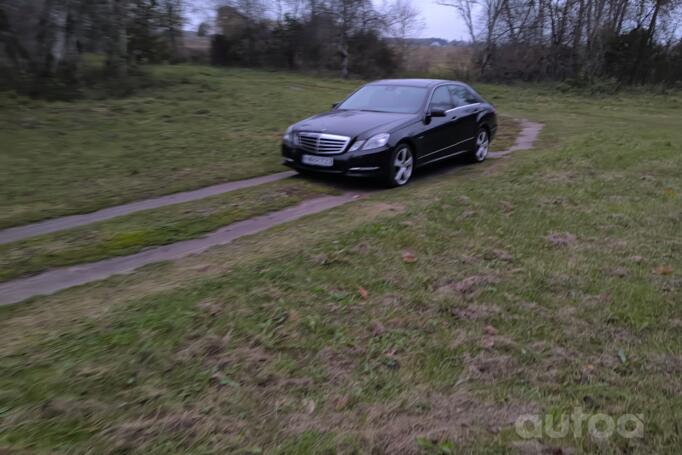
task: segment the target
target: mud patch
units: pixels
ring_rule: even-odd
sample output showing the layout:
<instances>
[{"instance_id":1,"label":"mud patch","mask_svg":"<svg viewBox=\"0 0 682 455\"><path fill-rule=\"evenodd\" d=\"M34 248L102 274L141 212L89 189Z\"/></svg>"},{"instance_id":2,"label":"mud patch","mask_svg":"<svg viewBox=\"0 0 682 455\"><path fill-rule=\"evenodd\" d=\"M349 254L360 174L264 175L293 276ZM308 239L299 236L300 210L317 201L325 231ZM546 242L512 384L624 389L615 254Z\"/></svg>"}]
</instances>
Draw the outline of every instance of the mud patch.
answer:
<instances>
[{"instance_id":1,"label":"mud patch","mask_svg":"<svg viewBox=\"0 0 682 455\"><path fill-rule=\"evenodd\" d=\"M508 377L512 374L515 364L513 358L509 355L492 352L483 351L472 357L469 353L464 353L464 363L470 378L476 379L486 383L490 383L503 378Z\"/></svg>"},{"instance_id":2,"label":"mud patch","mask_svg":"<svg viewBox=\"0 0 682 455\"><path fill-rule=\"evenodd\" d=\"M174 439L179 446L175 447L175 451L188 446L193 442L210 434L221 434L221 442L212 441L211 444L215 443L222 445L247 427L243 421L226 416L207 418L194 411L190 410L176 413L158 413L154 415L142 416L135 420L126 421L115 426L107 432L106 437L109 441L112 453L126 453L138 451L146 452L144 448L155 443L156 438Z\"/></svg>"},{"instance_id":3,"label":"mud patch","mask_svg":"<svg viewBox=\"0 0 682 455\"><path fill-rule=\"evenodd\" d=\"M464 307L454 307L450 309L450 314L458 319L467 320L475 320L488 319L498 315L502 312L499 307L495 305L473 304Z\"/></svg>"},{"instance_id":4,"label":"mud patch","mask_svg":"<svg viewBox=\"0 0 682 455\"><path fill-rule=\"evenodd\" d=\"M400 204L396 204L381 202L373 202L375 203L370 203L364 206L362 210L367 216L371 218L383 216L394 216L402 213L405 211L405 207Z\"/></svg>"},{"instance_id":5,"label":"mud patch","mask_svg":"<svg viewBox=\"0 0 682 455\"><path fill-rule=\"evenodd\" d=\"M556 184L566 184L571 183L575 181L577 177L577 173L570 171L554 171L544 174L543 178L547 183Z\"/></svg>"},{"instance_id":6,"label":"mud patch","mask_svg":"<svg viewBox=\"0 0 682 455\"><path fill-rule=\"evenodd\" d=\"M499 152L490 152L489 155L492 158L500 158L510 154L516 151L524 150L532 148L538 136L544 125L540 123L532 122L525 119L520 119L521 127L521 131L517 137L514 144L506 150Z\"/></svg>"},{"instance_id":7,"label":"mud patch","mask_svg":"<svg viewBox=\"0 0 682 455\"><path fill-rule=\"evenodd\" d=\"M487 286L499 282L497 275L491 274L480 274L476 275L472 275L458 281L448 283L438 287L435 291L435 296L440 298L457 297L473 298L478 295L481 290Z\"/></svg>"},{"instance_id":8,"label":"mud patch","mask_svg":"<svg viewBox=\"0 0 682 455\"><path fill-rule=\"evenodd\" d=\"M227 337L222 337L212 334L207 335L190 340L186 346L177 352L176 357L179 360L185 362L191 361L197 359L212 359L214 360L225 351L227 345L228 339Z\"/></svg>"},{"instance_id":9,"label":"mud patch","mask_svg":"<svg viewBox=\"0 0 682 455\"><path fill-rule=\"evenodd\" d=\"M512 255L508 251L501 249L494 249L486 252L483 256L484 260L492 261L497 260L503 262L512 262L514 259Z\"/></svg>"},{"instance_id":10,"label":"mud patch","mask_svg":"<svg viewBox=\"0 0 682 455\"><path fill-rule=\"evenodd\" d=\"M328 383L337 386L348 383L355 368L356 364L353 353L338 352L329 347L324 347L317 355L318 362L323 366L326 373Z\"/></svg>"},{"instance_id":11,"label":"mud patch","mask_svg":"<svg viewBox=\"0 0 682 455\"><path fill-rule=\"evenodd\" d=\"M521 455L569 455L575 453L573 449L568 449L556 446L550 446L542 444L538 441L533 440L529 441L517 441L510 444L510 448L514 450L514 453L517 453Z\"/></svg>"},{"instance_id":12,"label":"mud patch","mask_svg":"<svg viewBox=\"0 0 682 455\"><path fill-rule=\"evenodd\" d=\"M463 443L474 439L477 435L498 432L503 428L511 426L519 415L537 411L536 405L512 401L503 404L484 402L465 390L449 395L435 393L427 395L412 392L394 405L386 404L376 404L357 406L354 412L337 412L331 409L326 413L320 413L312 416L305 413L291 415L289 422L289 430L297 434L312 430L352 434L363 440L368 452L394 454L420 454L424 453L416 442L417 438L424 438L435 441L449 440L458 443Z\"/></svg>"},{"instance_id":13,"label":"mud patch","mask_svg":"<svg viewBox=\"0 0 682 455\"><path fill-rule=\"evenodd\" d=\"M577 241L577 237L575 235L568 233L549 233L544 239L551 245L555 247L565 247L574 245Z\"/></svg>"}]
</instances>

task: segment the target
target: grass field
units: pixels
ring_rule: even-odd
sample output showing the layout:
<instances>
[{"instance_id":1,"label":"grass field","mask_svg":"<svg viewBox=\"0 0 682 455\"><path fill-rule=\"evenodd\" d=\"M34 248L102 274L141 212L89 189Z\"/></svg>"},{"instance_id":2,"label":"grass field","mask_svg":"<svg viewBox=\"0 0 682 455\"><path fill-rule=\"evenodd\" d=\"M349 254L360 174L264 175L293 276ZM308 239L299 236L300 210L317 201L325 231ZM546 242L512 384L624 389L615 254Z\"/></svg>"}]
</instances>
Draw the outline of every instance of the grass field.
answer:
<instances>
[{"instance_id":1,"label":"grass field","mask_svg":"<svg viewBox=\"0 0 682 455\"><path fill-rule=\"evenodd\" d=\"M584 453L675 453L681 444L682 376L682 237L682 149L682 95L597 98L564 95L540 88L484 86L479 89L505 114L546 123L537 148L474 166L458 166L452 174L426 175L405 188L371 194L364 200L264 232L175 263L147 267L137 273L0 309L0 448L33 453L375 453L536 452L566 449ZM515 433L513 423L520 414L563 415L579 407L587 414L643 414L644 437L628 440L617 435L602 442L586 433L526 442ZM270 78L291 77L253 72L252 92ZM336 95L336 82L318 81L330 87L328 99Z\"/></svg>"},{"instance_id":2,"label":"grass field","mask_svg":"<svg viewBox=\"0 0 682 455\"><path fill-rule=\"evenodd\" d=\"M184 66L154 67L152 72L160 86L140 91L130 98L50 103L0 93L0 142L4 151L0 156L0 228L62 215L85 212L130 201L278 171L282 169L276 156L281 135L289 124L325 109L355 88L358 82L319 79L279 73L263 73L245 70L225 70Z\"/></svg>"}]
</instances>

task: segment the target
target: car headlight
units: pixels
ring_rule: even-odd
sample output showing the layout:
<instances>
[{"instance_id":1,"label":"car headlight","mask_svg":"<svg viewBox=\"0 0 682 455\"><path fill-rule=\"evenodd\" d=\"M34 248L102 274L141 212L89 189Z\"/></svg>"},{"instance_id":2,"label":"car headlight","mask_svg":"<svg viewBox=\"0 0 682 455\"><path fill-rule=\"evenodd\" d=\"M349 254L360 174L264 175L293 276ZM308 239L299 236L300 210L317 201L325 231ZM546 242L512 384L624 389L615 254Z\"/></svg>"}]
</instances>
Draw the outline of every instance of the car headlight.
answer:
<instances>
[{"instance_id":1,"label":"car headlight","mask_svg":"<svg viewBox=\"0 0 682 455\"><path fill-rule=\"evenodd\" d=\"M282 137L283 142L294 143L295 141L295 135L293 132L293 125L286 130L286 131Z\"/></svg>"},{"instance_id":2,"label":"car headlight","mask_svg":"<svg viewBox=\"0 0 682 455\"><path fill-rule=\"evenodd\" d=\"M365 142L363 149L364 150L379 148L385 146L388 142L390 138L390 133L382 133L374 136Z\"/></svg>"},{"instance_id":3,"label":"car headlight","mask_svg":"<svg viewBox=\"0 0 682 455\"><path fill-rule=\"evenodd\" d=\"M365 143L365 141L363 140L357 140L351 147L349 150L349 152L353 152L359 150Z\"/></svg>"}]
</instances>

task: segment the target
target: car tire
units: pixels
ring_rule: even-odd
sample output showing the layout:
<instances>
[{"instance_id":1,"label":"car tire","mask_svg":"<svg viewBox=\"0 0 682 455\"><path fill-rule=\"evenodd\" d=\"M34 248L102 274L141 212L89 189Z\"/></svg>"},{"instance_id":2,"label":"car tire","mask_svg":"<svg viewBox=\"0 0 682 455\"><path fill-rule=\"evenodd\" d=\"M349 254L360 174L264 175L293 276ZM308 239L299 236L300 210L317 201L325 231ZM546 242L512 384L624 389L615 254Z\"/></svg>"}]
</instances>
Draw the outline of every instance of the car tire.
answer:
<instances>
[{"instance_id":1,"label":"car tire","mask_svg":"<svg viewBox=\"0 0 682 455\"><path fill-rule=\"evenodd\" d=\"M470 152L469 157L471 162L478 163L483 162L487 157L489 152L490 142L490 135L488 129L482 126L479 126L475 139L474 149Z\"/></svg>"},{"instance_id":2,"label":"car tire","mask_svg":"<svg viewBox=\"0 0 682 455\"><path fill-rule=\"evenodd\" d=\"M414 172L415 164L414 154L411 147L406 143L399 143L392 152L391 152L386 175L386 180L387 186L392 187L404 186L409 182Z\"/></svg>"}]
</instances>

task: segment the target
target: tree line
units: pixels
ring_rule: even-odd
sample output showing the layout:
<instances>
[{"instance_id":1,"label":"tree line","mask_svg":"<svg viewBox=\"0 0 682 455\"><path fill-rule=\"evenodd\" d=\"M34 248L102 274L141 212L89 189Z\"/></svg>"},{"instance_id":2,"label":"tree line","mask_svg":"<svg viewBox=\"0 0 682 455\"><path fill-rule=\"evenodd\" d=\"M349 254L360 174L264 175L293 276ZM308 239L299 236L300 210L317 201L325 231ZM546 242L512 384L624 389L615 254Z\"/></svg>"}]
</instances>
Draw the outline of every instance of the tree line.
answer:
<instances>
[{"instance_id":1,"label":"tree line","mask_svg":"<svg viewBox=\"0 0 682 455\"><path fill-rule=\"evenodd\" d=\"M682 43L681 37L682 1L677 0L439 0L440 4L454 9L466 25L470 40L476 48L475 61L480 78L495 80L523 79L528 80L571 80L591 83L599 79L612 79L622 84L669 83L682 80Z\"/></svg>"},{"instance_id":2,"label":"tree line","mask_svg":"<svg viewBox=\"0 0 682 455\"><path fill-rule=\"evenodd\" d=\"M174 62L182 60L183 29L202 12L212 12L209 20L199 26L198 34L210 37L209 59L213 64L279 68L308 71L325 71L345 77L356 75L367 78L400 75L413 45L408 38L416 36L423 24L418 4L407 0L0 0L0 84L32 90L56 84L59 89L77 86L90 76L82 67L85 55L93 55L102 60L97 77L107 78L119 84L144 63ZM621 84L672 83L682 80L681 0L429 0L443 5L443 12L459 15L466 27L470 43L473 72L470 76L486 80L568 80L591 84L602 79L612 79Z\"/></svg>"},{"instance_id":3,"label":"tree line","mask_svg":"<svg viewBox=\"0 0 682 455\"><path fill-rule=\"evenodd\" d=\"M83 71L83 55L95 55L103 58L102 71L97 75L121 82L142 63L176 62L183 59L182 45L183 28L202 11L214 11L213 18L199 27L198 34L212 34L211 61L217 64L277 67L292 69L334 71L344 77L355 74L367 77L391 74L400 67L400 55L385 41L384 36L408 36L419 22L419 13L409 0L386 0L379 8L370 0L36 0L0 0L0 83L27 87L38 90L55 83L60 88L75 86L92 75Z\"/></svg>"},{"instance_id":4,"label":"tree line","mask_svg":"<svg viewBox=\"0 0 682 455\"><path fill-rule=\"evenodd\" d=\"M370 0L283 0L272 2L253 0L232 0L217 8L216 33L212 39L211 60L214 64L280 67L295 70L320 70L334 72L345 78L352 74L368 77L378 77L393 74L400 69L402 54L385 40L386 36L406 38L417 30L420 24L419 10L408 0L394 0L382 3L380 8Z\"/></svg>"},{"instance_id":5,"label":"tree line","mask_svg":"<svg viewBox=\"0 0 682 455\"><path fill-rule=\"evenodd\" d=\"M76 84L85 76L82 70L82 56L89 53L103 57L102 73L110 78L125 79L131 67L143 62L173 61L179 54L179 46L181 41L184 6L183 0L0 0L0 66L2 73L0 82L16 86L28 85L30 90L58 82L64 87Z\"/></svg>"}]
</instances>

